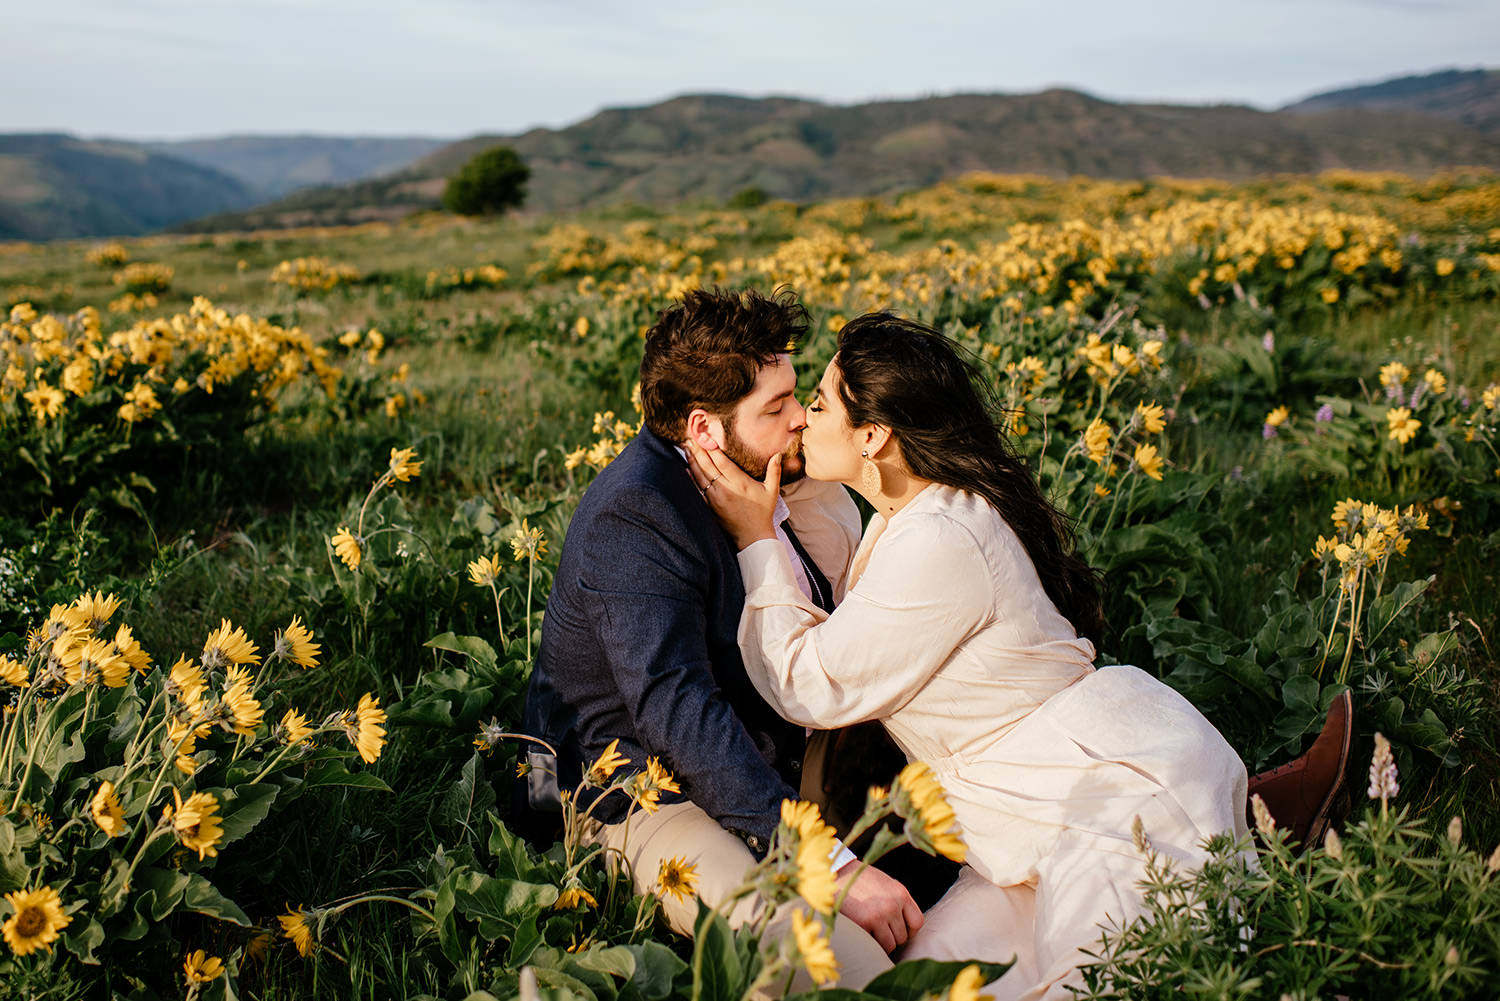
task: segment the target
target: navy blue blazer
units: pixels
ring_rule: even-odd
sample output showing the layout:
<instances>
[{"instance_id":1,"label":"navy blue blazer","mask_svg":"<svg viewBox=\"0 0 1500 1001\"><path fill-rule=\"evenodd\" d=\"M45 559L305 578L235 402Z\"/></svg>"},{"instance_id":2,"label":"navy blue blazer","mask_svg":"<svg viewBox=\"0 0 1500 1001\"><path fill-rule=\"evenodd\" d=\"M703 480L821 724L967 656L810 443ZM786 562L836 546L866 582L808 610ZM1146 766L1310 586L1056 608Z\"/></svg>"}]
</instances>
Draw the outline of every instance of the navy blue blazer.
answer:
<instances>
[{"instance_id":1,"label":"navy blue blazer","mask_svg":"<svg viewBox=\"0 0 1500 1001\"><path fill-rule=\"evenodd\" d=\"M781 719L759 695L746 677L736 638L745 597L734 546L693 483L675 446L645 428L590 485L571 521L547 605L537 662L528 687L523 726L557 748L559 787L576 789L583 771L615 738L632 771L644 769L646 757L656 755L682 786L682 795L662 795L663 803L687 797L760 855L768 848L783 798L796 798L796 773L805 744L804 730ZM618 791L597 805L593 815L605 822L619 822L629 803Z\"/></svg>"}]
</instances>

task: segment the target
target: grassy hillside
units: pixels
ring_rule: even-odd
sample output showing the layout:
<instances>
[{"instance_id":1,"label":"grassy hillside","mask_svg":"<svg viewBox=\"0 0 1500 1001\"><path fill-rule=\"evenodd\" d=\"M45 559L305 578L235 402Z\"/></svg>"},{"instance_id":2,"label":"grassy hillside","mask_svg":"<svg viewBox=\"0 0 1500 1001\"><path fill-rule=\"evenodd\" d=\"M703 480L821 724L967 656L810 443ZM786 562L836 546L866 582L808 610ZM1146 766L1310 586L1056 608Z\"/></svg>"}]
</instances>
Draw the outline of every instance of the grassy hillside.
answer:
<instances>
[{"instance_id":1,"label":"grassy hillside","mask_svg":"<svg viewBox=\"0 0 1500 1001\"><path fill-rule=\"evenodd\" d=\"M446 140L421 137L338 137L307 135L239 135L146 144L152 151L207 167L239 179L262 199L276 198L302 188L341 184L400 169L435 149L448 145Z\"/></svg>"},{"instance_id":2,"label":"grassy hillside","mask_svg":"<svg viewBox=\"0 0 1500 1001\"><path fill-rule=\"evenodd\" d=\"M1424 173L1452 165L1500 166L1500 137L1480 133L1464 124L1412 113L1335 107L1321 112L1264 112L1241 106L1200 107L1120 104L1061 89L1030 95L968 95L839 106L786 98L751 99L721 95L688 95L647 107L609 109L564 130L536 129L518 136L479 136L439 149L396 175L343 187L314 190L250 211L187 226L201 230L360 222L436 206L446 177L475 152L503 142L514 146L533 168L528 205L543 212L603 205L722 201L745 188L758 187L774 198L806 201L838 196L879 195L919 187L975 170L1033 173L1056 177L1214 176L1239 180L1265 174L1348 168Z\"/></svg>"},{"instance_id":3,"label":"grassy hillside","mask_svg":"<svg viewBox=\"0 0 1500 1001\"><path fill-rule=\"evenodd\" d=\"M1453 69L1424 75L1402 77L1373 84L1345 88L1314 95L1283 109L1294 112L1320 112L1343 108L1360 108L1379 111L1406 111L1447 118L1492 135L1500 134L1500 71L1479 69L1466 71Z\"/></svg>"},{"instance_id":4,"label":"grassy hillside","mask_svg":"<svg viewBox=\"0 0 1500 1001\"><path fill-rule=\"evenodd\" d=\"M192 217L246 207L256 196L240 181L217 171L150 152L134 144L83 140L59 134L0 135L0 239L50 239L97 235L127 235L151 232Z\"/></svg>"}]
</instances>

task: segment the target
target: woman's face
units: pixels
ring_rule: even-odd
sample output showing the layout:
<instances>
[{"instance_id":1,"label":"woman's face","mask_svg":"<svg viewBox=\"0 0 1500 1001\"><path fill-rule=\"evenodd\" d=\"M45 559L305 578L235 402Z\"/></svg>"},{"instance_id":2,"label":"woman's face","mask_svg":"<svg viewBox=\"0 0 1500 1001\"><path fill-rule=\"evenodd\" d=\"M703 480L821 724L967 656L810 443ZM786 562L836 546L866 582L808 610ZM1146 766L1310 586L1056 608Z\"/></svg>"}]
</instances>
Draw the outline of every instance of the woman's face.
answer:
<instances>
[{"instance_id":1,"label":"woman's face","mask_svg":"<svg viewBox=\"0 0 1500 1001\"><path fill-rule=\"evenodd\" d=\"M806 412L806 426L802 434L802 448L806 474L813 479L851 484L859 482L863 459L860 454L860 439L848 422L847 412L838 393L840 378L837 355L826 368Z\"/></svg>"}]
</instances>

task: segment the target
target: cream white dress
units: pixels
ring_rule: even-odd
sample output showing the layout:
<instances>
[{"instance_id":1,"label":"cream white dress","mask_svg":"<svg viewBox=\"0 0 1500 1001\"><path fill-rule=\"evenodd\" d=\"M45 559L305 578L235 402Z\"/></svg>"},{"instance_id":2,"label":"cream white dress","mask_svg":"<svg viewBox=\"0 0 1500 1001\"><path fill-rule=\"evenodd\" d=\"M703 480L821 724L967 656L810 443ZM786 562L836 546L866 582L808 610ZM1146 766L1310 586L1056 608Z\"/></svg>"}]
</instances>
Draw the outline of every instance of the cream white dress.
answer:
<instances>
[{"instance_id":1,"label":"cream white dress","mask_svg":"<svg viewBox=\"0 0 1500 1001\"><path fill-rule=\"evenodd\" d=\"M904 956L1011 960L1017 964L990 992L1003 998L1066 998L1101 924L1119 926L1139 913L1145 860L1132 841L1131 826L1138 816L1155 851L1183 866L1201 863L1203 839L1220 832L1244 833L1245 767L1219 733L1181 695L1134 666L1092 667L1095 650L1054 607L1016 534L985 499L934 483L890 519L874 515L848 568L845 596L832 614L822 612L799 591L783 547L771 540L754 543L738 555L748 599L738 635L747 672L761 694L790 721L827 729L879 718L909 759L927 762L939 777L963 831L969 861L956 887L933 909Z\"/></svg>"}]
</instances>

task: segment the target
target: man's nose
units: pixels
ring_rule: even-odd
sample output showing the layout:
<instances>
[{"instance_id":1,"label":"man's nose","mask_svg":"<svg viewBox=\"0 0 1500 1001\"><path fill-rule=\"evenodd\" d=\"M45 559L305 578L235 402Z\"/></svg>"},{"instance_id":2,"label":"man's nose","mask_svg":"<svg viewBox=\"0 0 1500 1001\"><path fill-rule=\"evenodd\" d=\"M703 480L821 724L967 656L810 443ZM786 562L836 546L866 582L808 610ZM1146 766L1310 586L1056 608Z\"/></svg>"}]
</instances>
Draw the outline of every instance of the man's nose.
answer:
<instances>
[{"instance_id":1,"label":"man's nose","mask_svg":"<svg viewBox=\"0 0 1500 1001\"><path fill-rule=\"evenodd\" d=\"M792 405L790 414L791 424L790 430L795 431L800 431L804 429L806 425L806 411L803 405L793 397L790 401Z\"/></svg>"}]
</instances>

